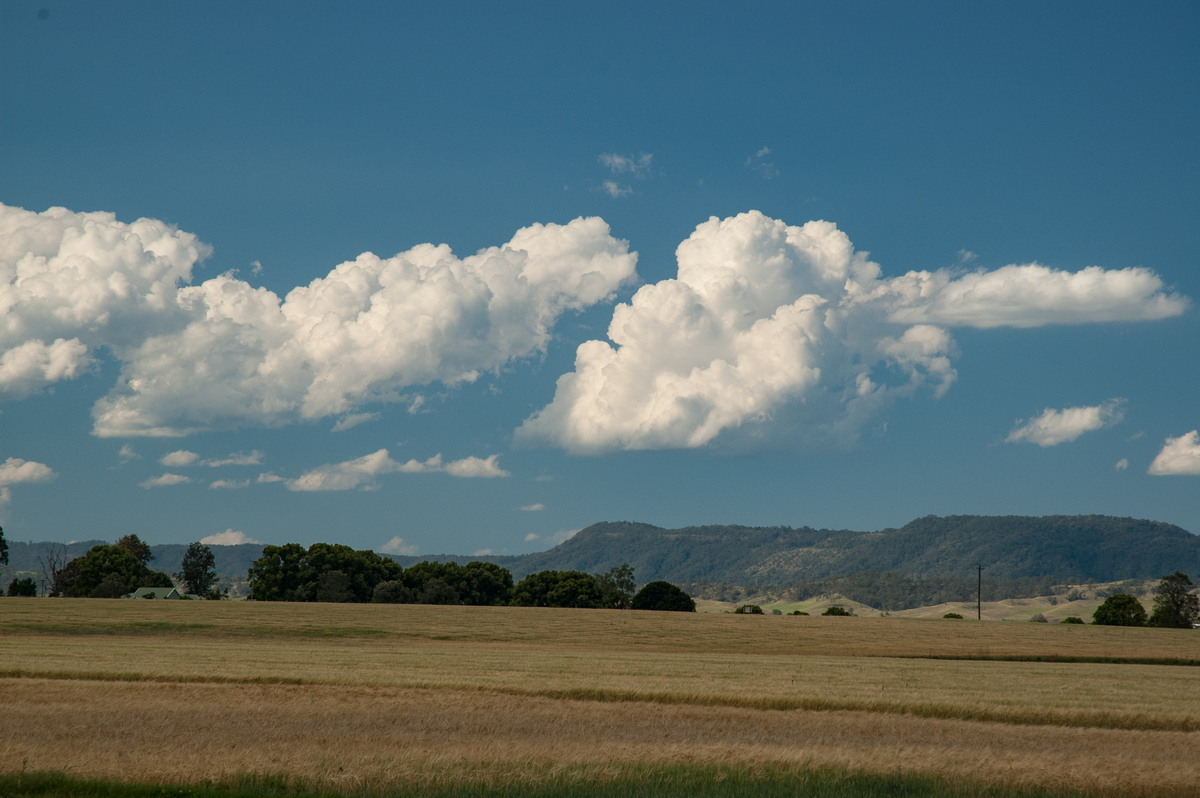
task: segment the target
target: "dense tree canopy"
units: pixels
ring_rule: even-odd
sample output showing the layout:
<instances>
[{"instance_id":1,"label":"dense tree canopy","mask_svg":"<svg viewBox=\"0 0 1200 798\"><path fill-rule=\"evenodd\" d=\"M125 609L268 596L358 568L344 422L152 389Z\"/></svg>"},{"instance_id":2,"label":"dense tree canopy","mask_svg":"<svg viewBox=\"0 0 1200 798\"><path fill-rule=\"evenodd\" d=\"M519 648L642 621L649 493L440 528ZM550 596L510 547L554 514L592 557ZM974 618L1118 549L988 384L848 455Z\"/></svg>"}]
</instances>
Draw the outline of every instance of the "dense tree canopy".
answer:
<instances>
[{"instance_id":1,"label":"dense tree canopy","mask_svg":"<svg viewBox=\"0 0 1200 798\"><path fill-rule=\"evenodd\" d=\"M604 590L595 576L574 570L563 571L547 570L530 574L520 581L513 589L512 604L519 606L585 608L597 608L603 606Z\"/></svg>"},{"instance_id":2,"label":"dense tree canopy","mask_svg":"<svg viewBox=\"0 0 1200 798\"><path fill-rule=\"evenodd\" d=\"M8 545L4 535L3 528L0 526L0 565L9 563Z\"/></svg>"},{"instance_id":3,"label":"dense tree canopy","mask_svg":"<svg viewBox=\"0 0 1200 798\"><path fill-rule=\"evenodd\" d=\"M379 583L400 578L403 570L395 561L368 550L357 551L345 545L318 543L312 544L307 551L300 544L290 543L281 546L267 546L248 572L251 599L267 601L303 601L370 602Z\"/></svg>"},{"instance_id":4,"label":"dense tree canopy","mask_svg":"<svg viewBox=\"0 0 1200 798\"><path fill-rule=\"evenodd\" d=\"M84 556L71 561L59 574L52 592L70 597L115 598L132 592L141 587L173 587L173 582L167 574L149 569L143 560L128 547L120 545L99 545L94 547Z\"/></svg>"},{"instance_id":5,"label":"dense tree canopy","mask_svg":"<svg viewBox=\"0 0 1200 798\"><path fill-rule=\"evenodd\" d=\"M1152 626L1176 628L1191 628L1197 621L1200 614L1200 598L1190 592L1193 584L1187 574L1177 571L1167 576L1164 576L1156 588L1153 610L1148 622Z\"/></svg>"},{"instance_id":6,"label":"dense tree canopy","mask_svg":"<svg viewBox=\"0 0 1200 798\"><path fill-rule=\"evenodd\" d=\"M1101 625L1130 626L1145 626L1147 618L1146 612L1143 606L1137 598L1131 595L1123 593L1119 593L1107 598L1097 609L1093 615L1093 623Z\"/></svg>"}]
</instances>

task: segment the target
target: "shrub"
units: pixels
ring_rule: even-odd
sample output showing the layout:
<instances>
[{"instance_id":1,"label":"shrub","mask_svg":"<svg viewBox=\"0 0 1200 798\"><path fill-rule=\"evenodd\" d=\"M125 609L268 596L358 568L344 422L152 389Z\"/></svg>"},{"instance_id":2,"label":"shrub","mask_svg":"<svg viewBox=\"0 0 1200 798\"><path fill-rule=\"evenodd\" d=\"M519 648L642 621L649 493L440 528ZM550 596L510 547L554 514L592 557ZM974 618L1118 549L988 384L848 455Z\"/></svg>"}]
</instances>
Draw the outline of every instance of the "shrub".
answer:
<instances>
[{"instance_id":1,"label":"shrub","mask_svg":"<svg viewBox=\"0 0 1200 798\"><path fill-rule=\"evenodd\" d=\"M1062 620L1062 623L1071 624L1083 624L1084 622L1080 617L1074 616L1068 616Z\"/></svg>"},{"instance_id":2,"label":"shrub","mask_svg":"<svg viewBox=\"0 0 1200 798\"><path fill-rule=\"evenodd\" d=\"M630 605L632 609L641 610L675 611L696 612L695 602L688 594L674 584L661 580L648 583L632 597Z\"/></svg>"},{"instance_id":3,"label":"shrub","mask_svg":"<svg viewBox=\"0 0 1200 798\"><path fill-rule=\"evenodd\" d=\"M1106 598L1093 614L1093 623L1100 625L1133 626L1146 626L1147 615L1144 607L1134 596L1123 593L1119 593Z\"/></svg>"},{"instance_id":4,"label":"shrub","mask_svg":"<svg viewBox=\"0 0 1200 798\"><path fill-rule=\"evenodd\" d=\"M853 612L846 609L840 606L830 606L821 614L824 616L852 616Z\"/></svg>"},{"instance_id":5,"label":"shrub","mask_svg":"<svg viewBox=\"0 0 1200 798\"><path fill-rule=\"evenodd\" d=\"M1041 613L1037 613L1029 619L1030 622L1039 623L1048 623L1047 618Z\"/></svg>"},{"instance_id":6,"label":"shrub","mask_svg":"<svg viewBox=\"0 0 1200 798\"><path fill-rule=\"evenodd\" d=\"M14 579L9 585L7 589L7 595L10 597L16 597L20 596L27 597L35 597L37 594L37 587L33 578L25 578L23 579Z\"/></svg>"},{"instance_id":7,"label":"shrub","mask_svg":"<svg viewBox=\"0 0 1200 798\"><path fill-rule=\"evenodd\" d=\"M739 607L735 612L739 614L764 614L762 608L758 605L746 604Z\"/></svg>"},{"instance_id":8,"label":"shrub","mask_svg":"<svg viewBox=\"0 0 1200 798\"><path fill-rule=\"evenodd\" d=\"M945 619L963 619L963 616L961 614L954 612L949 612L941 616Z\"/></svg>"},{"instance_id":9,"label":"shrub","mask_svg":"<svg viewBox=\"0 0 1200 798\"><path fill-rule=\"evenodd\" d=\"M797 616L807 616L810 614L804 611L798 610L794 610L790 615Z\"/></svg>"}]
</instances>

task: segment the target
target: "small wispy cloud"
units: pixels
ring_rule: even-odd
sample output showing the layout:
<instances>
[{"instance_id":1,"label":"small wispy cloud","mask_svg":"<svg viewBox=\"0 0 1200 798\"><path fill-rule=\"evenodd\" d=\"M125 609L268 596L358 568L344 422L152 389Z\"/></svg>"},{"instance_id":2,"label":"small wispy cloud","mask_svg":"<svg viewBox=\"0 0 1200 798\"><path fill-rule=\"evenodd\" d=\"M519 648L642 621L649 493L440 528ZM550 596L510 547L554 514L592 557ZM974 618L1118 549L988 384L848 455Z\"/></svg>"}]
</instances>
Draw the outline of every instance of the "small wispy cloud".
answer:
<instances>
[{"instance_id":1,"label":"small wispy cloud","mask_svg":"<svg viewBox=\"0 0 1200 798\"><path fill-rule=\"evenodd\" d=\"M1200 475L1200 430L1193 430L1178 437L1166 439L1164 445L1149 467L1148 473L1152 475Z\"/></svg>"},{"instance_id":2,"label":"small wispy cloud","mask_svg":"<svg viewBox=\"0 0 1200 798\"><path fill-rule=\"evenodd\" d=\"M387 449L380 449L375 452L350 460L317 467L292 480L287 480L288 489L294 491L330 491L359 489L370 490L376 486L376 477L392 473L422 474L427 473L444 473L461 478L495 478L506 477L510 474L499 466L497 454L484 458L472 456L446 463L439 453L423 461L411 459L403 463L392 459Z\"/></svg>"},{"instance_id":3,"label":"small wispy cloud","mask_svg":"<svg viewBox=\"0 0 1200 798\"><path fill-rule=\"evenodd\" d=\"M396 536L391 539L376 549L381 553L408 556L413 556L417 554L418 550L418 546L408 543L401 537Z\"/></svg>"},{"instance_id":4,"label":"small wispy cloud","mask_svg":"<svg viewBox=\"0 0 1200 798\"><path fill-rule=\"evenodd\" d=\"M1115 470L1122 471L1127 470L1130 464L1127 458L1122 458L1116 462L1114 466Z\"/></svg>"},{"instance_id":5,"label":"small wispy cloud","mask_svg":"<svg viewBox=\"0 0 1200 798\"><path fill-rule=\"evenodd\" d=\"M612 198L619 198L632 195L633 191L632 187L619 184L615 181L610 179L602 182L601 187L602 191Z\"/></svg>"},{"instance_id":6,"label":"small wispy cloud","mask_svg":"<svg viewBox=\"0 0 1200 798\"><path fill-rule=\"evenodd\" d=\"M639 180L646 179L650 174L654 155L647 153L640 153L636 155L623 155L615 153L603 153L598 156L598 161L614 175L626 175ZM606 179L601 183L600 190L613 199L631 196L634 192L632 186L620 183L613 179Z\"/></svg>"},{"instance_id":7,"label":"small wispy cloud","mask_svg":"<svg viewBox=\"0 0 1200 798\"><path fill-rule=\"evenodd\" d=\"M773 153L769 147L763 146L745 160L745 167L759 175L762 180L769 180L779 175L780 172L775 163L768 158Z\"/></svg>"},{"instance_id":8,"label":"small wispy cloud","mask_svg":"<svg viewBox=\"0 0 1200 798\"><path fill-rule=\"evenodd\" d=\"M264 456L261 451L241 452L233 453L221 458L202 459L199 454L186 450L176 450L165 455L159 460L160 464L169 467L188 467L196 465L210 467L239 466L260 465Z\"/></svg>"},{"instance_id":9,"label":"small wispy cloud","mask_svg":"<svg viewBox=\"0 0 1200 798\"><path fill-rule=\"evenodd\" d=\"M145 489L173 486L190 483L191 479L184 475L167 472L159 476L143 481L139 486Z\"/></svg>"},{"instance_id":10,"label":"small wispy cloud","mask_svg":"<svg viewBox=\"0 0 1200 798\"><path fill-rule=\"evenodd\" d=\"M230 546L248 544L254 544L261 545L262 542L249 537L243 532L230 528L223 532L210 535L200 539L201 544L207 545Z\"/></svg>"},{"instance_id":11,"label":"small wispy cloud","mask_svg":"<svg viewBox=\"0 0 1200 798\"><path fill-rule=\"evenodd\" d=\"M348 415L342 418L333 426L331 431L336 432L344 431L365 423L379 419L382 415L377 412L372 412L368 413L360 413Z\"/></svg>"},{"instance_id":12,"label":"small wispy cloud","mask_svg":"<svg viewBox=\"0 0 1200 798\"><path fill-rule=\"evenodd\" d=\"M178 450L169 453L160 458L159 463L164 466L169 467L187 467L193 465L199 461L199 456L197 453L185 450Z\"/></svg>"},{"instance_id":13,"label":"small wispy cloud","mask_svg":"<svg viewBox=\"0 0 1200 798\"><path fill-rule=\"evenodd\" d=\"M1027 421L1021 420L1006 438L1005 442L1030 442L1042 447L1048 447L1075 440L1087 432L1110 427L1119 423L1124 419L1123 399L1116 398L1095 406L1065 408L1061 410L1047 408L1038 416Z\"/></svg>"},{"instance_id":14,"label":"small wispy cloud","mask_svg":"<svg viewBox=\"0 0 1200 798\"><path fill-rule=\"evenodd\" d=\"M141 455L136 452L132 445L126 444L121 447L118 453L118 459L121 464L124 464L136 460L141 459Z\"/></svg>"},{"instance_id":15,"label":"small wispy cloud","mask_svg":"<svg viewBox=\"0 0 1200 798\"><path fill-rule=\"evenodd\" d=\"M653 155L648 153L641 153L627 156L614 153L603 153L598 156L599 162L606 167L614 174L629 174L638 178L645 178L649 173L652 165Z\"/></svg>"},{"instance_id":16,"label":"small wispy cloud","mask_svg":"<svg viewBox=\"0 0 1200 798\"><path fill-rule=\"evenodd\" d=\"M242 489L248 487L252 483L248 480L228 480L223 479L214 481L209 485L209 489Z\"/></svg>"},{"instance_id":17,"label":"small wispy cloud","mask_svg":"<svg viewBox=\"0 0 1200 798\"><path fill-rule=\"evenodd\" d=\"M539 512L545 510L545 505L541 503L535 503L528 505L522 506L518 508L520 511L529 512Z\"/></svg>"}]
</instances>

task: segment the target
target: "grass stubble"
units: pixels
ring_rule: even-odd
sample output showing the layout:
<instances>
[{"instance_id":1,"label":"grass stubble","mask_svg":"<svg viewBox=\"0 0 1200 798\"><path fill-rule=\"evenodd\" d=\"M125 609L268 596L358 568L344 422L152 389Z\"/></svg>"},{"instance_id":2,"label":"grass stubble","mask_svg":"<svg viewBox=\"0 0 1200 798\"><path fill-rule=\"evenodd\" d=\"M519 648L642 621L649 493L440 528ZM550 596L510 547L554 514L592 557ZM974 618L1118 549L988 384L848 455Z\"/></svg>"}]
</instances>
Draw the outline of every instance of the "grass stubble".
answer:
<instances>
[{"instance_id":1,"label":"grass stubble","mask_svg":"<svg viewBox=\"0 0 1200 798\"><path fill-rule=\"evenodd\" d=\"M1006 794L1194 796L1200 783L1200 669L1192 665L1145 665L1137 661L1195 662L1200 635L1188 631L854 618L759 617L498 608L13 599L0 602L0 773L0 794L22 775L55 773L107 783L180 785L278 783L343 794L577 794L690 794L700 782L723 794L821 794L971 794L990 786ZM820 778L851 786L854 779L896 779L893 787L797 792L797 785ZM1036 657L1108 661L1027 661ZM937 787L906 793L914 783Z\"/></svg>"}]
</instances>

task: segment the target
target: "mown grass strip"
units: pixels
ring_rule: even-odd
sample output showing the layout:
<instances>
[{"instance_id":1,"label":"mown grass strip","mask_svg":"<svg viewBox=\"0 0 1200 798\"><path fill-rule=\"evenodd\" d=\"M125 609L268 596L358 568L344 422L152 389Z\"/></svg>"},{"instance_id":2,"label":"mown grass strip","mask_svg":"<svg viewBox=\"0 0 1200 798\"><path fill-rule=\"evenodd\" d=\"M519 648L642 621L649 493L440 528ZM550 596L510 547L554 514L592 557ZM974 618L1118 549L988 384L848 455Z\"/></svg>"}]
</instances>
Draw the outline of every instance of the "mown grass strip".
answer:
<instances>
[{"instance_id":1,"label":"mown grass strip","mask_svg":"<svg viewBox=\"0 0 1200 798\"><path fill-rule=\"evenodd\" d=\"M0 774L0 794L12 798L229 798L234 795L249 798L419 798L673 798L730 798L751 795L761 798L876 798L881 795L908 798L963 798L970 795L985 798L1086 798L1087 793L1039 790L973 783L952 783L936 777L910 774L881 775L852 771L820 769L786 771L737 769L728 767L672 765L668 766L636 766L608 775L568 772L522 782L509 780L380 785L335 791L311 787L287 776L246 776L222 782L193 785L140 784L76 778L60 773Z\"/></svg>"},{"instance_id":2,"label":"mown grass strip","mask_svg":"<svg viewBox=\"0 0 1200 798\"><path fill-rule=\"evenodd\" d=\"M889 658L964 661L1087 664L1138 665L1200 667L1200 659L1137 657L1044 655L1014 655L930 654L911 656L889 656Z\"/></svg>"},{"instance_id":3,"label":"mown grass strip","mask_svg":"<svg viewBox=\"0 0 1200 798\"><path fill-rule=\"evenodd\" d=\"M1173 716L1083 709L1073 710L1002 708L987 706L967 706L943 703L801 697L734 696L656 691L638 691L607 688L535 688L414 682L391 685L396 689L474 692L569 701L658 704L746 709L762 711L861 712L890 715L904 715L928 719L999 723L1022 726L1049 726L1124 730L1193 732L1200 731L1200 719L1190 716ZM282 676L238 676L187 674L152 674L133 672L73 671L42 671L12 669L0 671L0 678L177 684L316 686L342 687L351 686L341 682Z\"/></svg>"}]
</instances>

